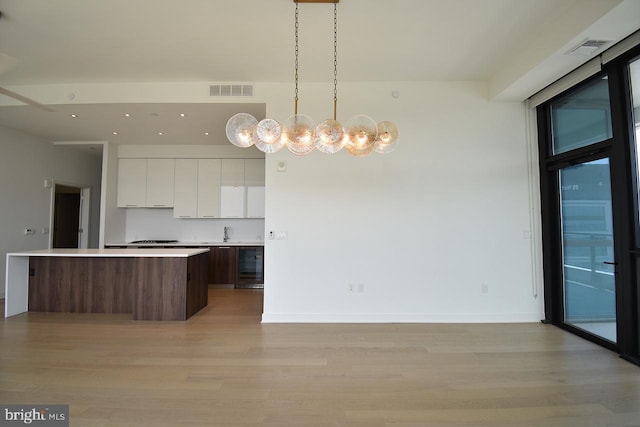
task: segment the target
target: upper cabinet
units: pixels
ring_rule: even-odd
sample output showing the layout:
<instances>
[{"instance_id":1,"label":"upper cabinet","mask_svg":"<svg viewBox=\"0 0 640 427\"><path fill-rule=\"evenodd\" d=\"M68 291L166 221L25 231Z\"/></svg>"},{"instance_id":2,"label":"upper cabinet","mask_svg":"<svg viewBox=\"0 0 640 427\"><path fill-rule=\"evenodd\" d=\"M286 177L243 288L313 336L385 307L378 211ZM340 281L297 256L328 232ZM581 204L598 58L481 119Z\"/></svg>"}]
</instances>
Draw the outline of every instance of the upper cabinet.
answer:
<instances>
[{"instance_id":1,"label":"upper cabinet","mask_svg":"<svg viewBox=\"0 0 640 427\"><path fill-rule=\"evenodd\" d=\"M221 186L239 187L245 185L245 160L241 159L222 159L221 164L222 169L221 174Z\"/></svg>"},{"instance_id":2,"label":"upper cabinet","mask_svg":"<svg viewBox=\"0 0 640 427\"><path fill-rule=\"evenodd\" d=\"M265 190L265 170L264 159L139 159L123 158L119 160L117 207L173 207L173 217L178 218L264 218Z\"/></svg>"},{"instance_id":3,"label":"upper cabinet","mask_svg":"<svg viewBox=\"0 0 640 427\"><path fill-rule=\"evenodd\" d=\"M174 159L130 159L124 158L119 160L117 203L117 207L159 207L164 208L173 207L174 187Z\"/></svg>"},{"instance_id":4,"label":"upper cabinet","mask_svg":"<svg viewBox=\"0 0 640 427\"><path fill-rule=\"evenodd\" d=\"M220 218L220 189L221 163L220 159L176 159L174 218Z\"/></svg>"},{"instance_id":5,"label":"upper cabinet","mask_svg":"<svg viewBox=\"0 0 640 427\"><path fill-rule=\"evenodd\" d=\"M173 213L175 218L193 218L197 217L198 199L197 189L198 181L198 159L175 159L175 166L174 195L174 209Z\"/></svg>"},{"instance_id":6,"label":"upper cabinet","mask_svg":"<svg viewBox=\"0 0 640 427\"><path fill-rule=\"evenodd\" d=\"M147 159L146 204L147 207L173 207L174 203L174 183L175 163L174 159Z\"/></svg>"},{"instance_id":7,"label":"upper cabinet","mask_svg":"<svg viewBox=\"0 0 640 427\"><path fill-rule=\"evenodd\" d=\"M198 174L197 195L198 199L197 210L197 218L217 218L221 217L220 208L221 210L221 159L198 159Z\"/></svg>"},{"instance_id":8,"label":"upper cabinet","mask_svg":"<svg viewBox=\"0 0 640 427\"><path fill-rule=\"evenodd\" d=\"M244 162L244 183L247 187L258 186L265 186L265 159L246 159Z\"/></svg>"},{"instance_id":9,"label":"upper cabinet","mask_svg":"<svg viewBox=\"0 0 640 427\"><path fill-rule=\"evenodd\" d=\"M146 203L147 159L120 159L118 163L117 202L117 207L145 207Z\"/></svg>"}]
</instances>

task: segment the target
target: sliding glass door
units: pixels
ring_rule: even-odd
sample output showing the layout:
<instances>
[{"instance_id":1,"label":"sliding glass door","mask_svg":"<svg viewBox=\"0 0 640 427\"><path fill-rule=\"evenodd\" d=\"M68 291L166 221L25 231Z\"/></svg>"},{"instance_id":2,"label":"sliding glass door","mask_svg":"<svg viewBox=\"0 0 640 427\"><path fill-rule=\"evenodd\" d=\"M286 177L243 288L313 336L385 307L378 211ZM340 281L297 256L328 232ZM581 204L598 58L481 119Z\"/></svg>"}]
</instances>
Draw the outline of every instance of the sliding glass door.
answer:
<instances>
[{"instance_id":1,"label":"sliding glass door","mask_svg":"<svg viewBox=\"0 0 640 427\"><path fill-rule=\"evenodd\" d=\"M611 193L609 159L605 158L559 169L559 188L561 212L564 320L571 325L612 342L616 342L615 258L614 253Z\"/></svg>"}]
</instances>

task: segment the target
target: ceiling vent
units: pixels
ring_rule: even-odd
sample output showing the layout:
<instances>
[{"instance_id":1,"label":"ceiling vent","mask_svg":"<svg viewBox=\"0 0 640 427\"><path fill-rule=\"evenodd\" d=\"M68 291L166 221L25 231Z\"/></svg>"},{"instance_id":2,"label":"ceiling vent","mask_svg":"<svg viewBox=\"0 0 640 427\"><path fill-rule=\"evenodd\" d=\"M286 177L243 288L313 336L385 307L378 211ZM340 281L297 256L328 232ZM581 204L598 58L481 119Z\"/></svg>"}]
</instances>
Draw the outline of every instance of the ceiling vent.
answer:
<instances>
[{"instance_id":1,"label":"ceiling vent","mask_svg":"<svg viewBox=\"0 0 640 427\"><path fill-rule=\"evenodd\" d=\"M612 42L608 40L596 40L586 39L566 53L569 55L586 56L590 56L594 54L598 50L604 46Z\"/></svg>"},{"instance_id":2,"label":"ceiling vent","mask_svg":"<svg viewBox=\"0 0 640 427\"><path fill-rule=\"evenodd\" d=\"M249 97L253 96L253 85L210 85L210 96L217 97Z\"/></svg>"}]
</instances>

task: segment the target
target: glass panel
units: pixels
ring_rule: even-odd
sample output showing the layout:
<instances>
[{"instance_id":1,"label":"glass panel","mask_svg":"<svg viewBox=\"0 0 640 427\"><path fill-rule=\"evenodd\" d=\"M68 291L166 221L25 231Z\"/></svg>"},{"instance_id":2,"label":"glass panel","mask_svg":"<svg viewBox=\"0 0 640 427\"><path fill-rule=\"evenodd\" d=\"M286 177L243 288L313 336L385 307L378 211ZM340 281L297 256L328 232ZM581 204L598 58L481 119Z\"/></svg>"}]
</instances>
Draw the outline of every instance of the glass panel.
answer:
<instances>
[{"instance_id":1,"label":"glass panel","mask_svg":"<svg viewBox=\"0 0 640 427\"><path fill-rule=\"evenodd\" d=\"M561 219L563 247L565 322L616 343L616 322L615 283L613 239L610 175L609 159L602 159L565 168L560 171Z\"/></svg>"},{"instance_id":2,"label":"glass panel","mask_svg":"<svg viewBox=\"0 0 640 427\"><path fill-rule=\"evenodd\" d=\"M555 101L551 104L553 153L558 154L606 140L612 137L612 131L608 84L608 80L605 76L577 89Z\"/></svg>"}]
</instances>

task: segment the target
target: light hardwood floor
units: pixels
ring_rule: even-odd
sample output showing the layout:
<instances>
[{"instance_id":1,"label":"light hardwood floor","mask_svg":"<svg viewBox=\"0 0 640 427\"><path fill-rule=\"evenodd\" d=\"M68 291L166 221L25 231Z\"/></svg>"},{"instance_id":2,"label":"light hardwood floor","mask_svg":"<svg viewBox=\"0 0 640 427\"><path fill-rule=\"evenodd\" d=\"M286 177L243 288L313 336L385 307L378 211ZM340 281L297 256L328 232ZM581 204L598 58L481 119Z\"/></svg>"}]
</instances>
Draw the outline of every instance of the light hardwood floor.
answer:
<instances>
[{"instance_id":1,"label":"light hardwood floor","mask_svg":"<svg viewBox=\"0 0 640 427\"><path fill-rule=\"evenodd\" d=\"M105 427L152 426L332 426L393 427L444 426L466 427L539 426L569 427L640 426L640 368L620 359L617 355L552 326L530 324L260 324L262 291L210 289L210 306L186 322L143 322L130 320L130 315L25 314L0 321L0 403L70 403L71 426Z\"/></svg>"}]
</instances>

